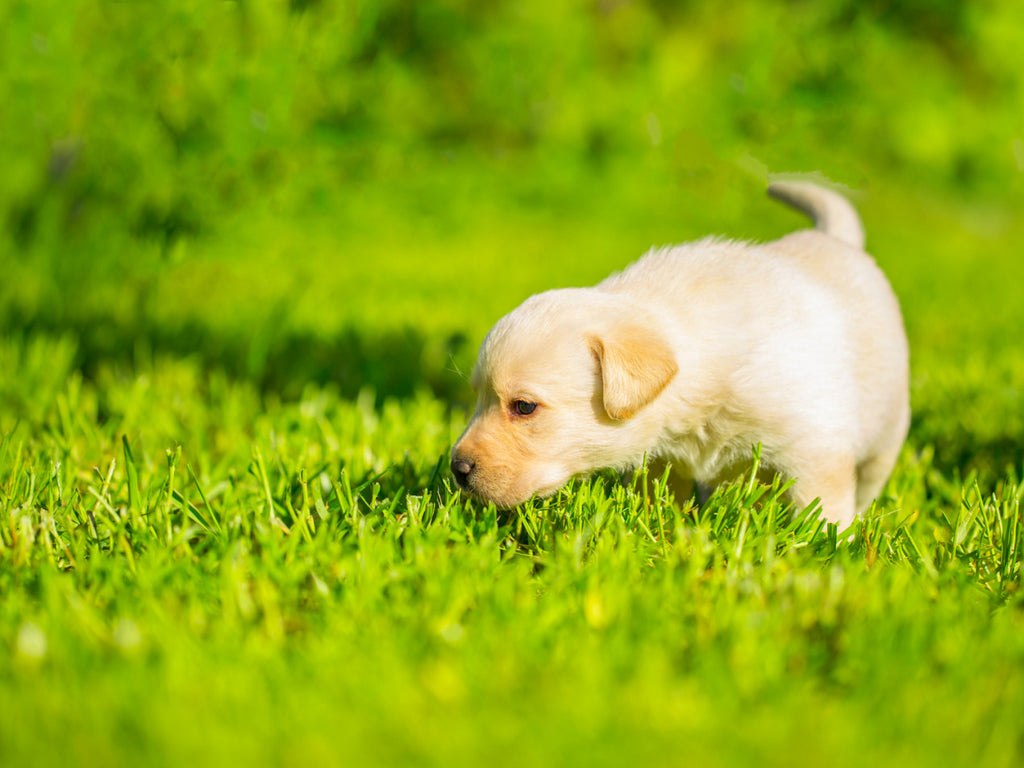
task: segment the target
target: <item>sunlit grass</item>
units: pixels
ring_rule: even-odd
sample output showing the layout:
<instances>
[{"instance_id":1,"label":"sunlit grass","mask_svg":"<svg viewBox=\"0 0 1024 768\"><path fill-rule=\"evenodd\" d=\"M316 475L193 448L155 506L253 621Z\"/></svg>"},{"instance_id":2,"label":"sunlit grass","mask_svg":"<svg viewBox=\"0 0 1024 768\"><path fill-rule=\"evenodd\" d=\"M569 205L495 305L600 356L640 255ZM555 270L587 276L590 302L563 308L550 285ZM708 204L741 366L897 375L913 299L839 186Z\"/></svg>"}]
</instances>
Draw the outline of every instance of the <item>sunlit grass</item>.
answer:
<instances>
[{"instance_id":1,"label":"sunlit grass","mask_svg":"<svg viewBox=\"0 0 1024 768\"><path fill-rule=\"evenodd\" d=\"M203 372L187 361L163 360L128 375L102 369L95 383L73 375L64 342L37 340L4 347L17 362L6 380L9 400L52 391L47 408L0 425L0 623L8 650L0 664L3 744L12 759L47 763L65 759L215 763L232 754L254 762L465 762L616 763L664 752L729 766L769 752L768 764L787 764L796 743L812 763L848 765L906 750L908 764L970 763L983 753L1010 765L1018 745L1022 685L1021 484L1010 476L989 493L947 477L926 446L910 442L888 491L861 523L842 533L787 505L779 487L744 478L716 493L703 508L673 496L662 475L604 476L575 482L555 496L505 513L461 498L444 470L447 448L466 416L425 395L409 400L346 399L314 386L293 402L262 401L251 385ZM33 368L43 351L58 364L46 371Z\"/></svg>"},{"instance_id":2,"label":"sunlit grass","mask_svg":"<svg viewBox=\"0 0 1024 768\"><path fill-rule=\"evenodd\" d=\"M0 610L0 765L385 765L1015 766L1024 763L1024 485L1023 218L1020 3L729 3L613 3L287 2L120 4L15 1L0 9ZM468 373L485 330L534 291L594 283L656 246L713 234L765 241L807 223L763 194L769 172L818 171L848 186L864 220L868 244L901 300L912 351L912 430L889 485L865 517L843 532L788 504L781 484L739 478L698 507L653 467L576 479L552 497L503 511L459 496L447 472L448 450L469 417Z\"/></svg>"}]
</instances>

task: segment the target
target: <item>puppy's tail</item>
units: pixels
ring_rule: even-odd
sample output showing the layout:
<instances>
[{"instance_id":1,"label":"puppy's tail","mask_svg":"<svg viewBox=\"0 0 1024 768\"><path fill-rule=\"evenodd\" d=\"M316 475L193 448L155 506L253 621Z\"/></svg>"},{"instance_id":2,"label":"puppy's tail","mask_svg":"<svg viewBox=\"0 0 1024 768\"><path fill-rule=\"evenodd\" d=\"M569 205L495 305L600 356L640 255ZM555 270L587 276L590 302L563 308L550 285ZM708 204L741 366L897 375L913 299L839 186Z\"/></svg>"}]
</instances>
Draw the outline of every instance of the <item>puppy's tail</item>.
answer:
<instances>
[{"instance_id":1,"label":"puppy's tail","mask_svg":"<svg viewBox=\"0 0 1024 768\"><path fill-rule=\"evenodd\" d=\"M865 241L865 234L859 217L855 209L847 199L838 193L810 182L794 181L775 181L768 186L768 195L808 215L814 222L818 230L859 249L863 249Z\"/></svg>"}]
</instances>

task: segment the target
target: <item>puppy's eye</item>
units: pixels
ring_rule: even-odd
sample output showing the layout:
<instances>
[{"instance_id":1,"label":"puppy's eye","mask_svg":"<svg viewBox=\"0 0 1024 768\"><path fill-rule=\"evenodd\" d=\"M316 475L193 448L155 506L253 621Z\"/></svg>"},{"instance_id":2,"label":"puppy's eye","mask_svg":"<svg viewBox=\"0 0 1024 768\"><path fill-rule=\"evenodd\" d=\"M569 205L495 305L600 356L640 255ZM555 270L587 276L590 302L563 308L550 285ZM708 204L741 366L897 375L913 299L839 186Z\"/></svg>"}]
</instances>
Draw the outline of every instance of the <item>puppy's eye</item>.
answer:
<instances>
[{"instance_id":1,"label":"puppy's eye","mask_svg":"<svg viewBox=\"0 0 1024 768\"><path fill-rule=\"evenodd\" d=\"M533 413L537 407L536 403L520 399L512 402L512 409L515 414L523 416L527 416Z\"/></svg>"}]
</instances>

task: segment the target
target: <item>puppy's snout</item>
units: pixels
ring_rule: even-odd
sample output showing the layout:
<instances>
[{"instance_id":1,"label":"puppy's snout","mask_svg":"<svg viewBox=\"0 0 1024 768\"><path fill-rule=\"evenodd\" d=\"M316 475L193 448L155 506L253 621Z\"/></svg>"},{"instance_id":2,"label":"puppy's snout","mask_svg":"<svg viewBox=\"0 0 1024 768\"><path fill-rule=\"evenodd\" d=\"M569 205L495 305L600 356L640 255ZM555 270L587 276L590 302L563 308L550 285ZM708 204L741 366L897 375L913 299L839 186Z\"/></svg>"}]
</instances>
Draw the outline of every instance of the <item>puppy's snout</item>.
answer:
<instances>
[{"instance_id":1,"label":"puppy's snout","mask_svg":"<svg viewBox=\"0 0 1024 768\"><path fill-rule=\"evenodd\" d=\"M451 469L456 481L460 487L464 489L468 488L469 481L469 477L475 466L474 462L461 457L454 457L451 463Z\"/></svg>"}]
</instances>

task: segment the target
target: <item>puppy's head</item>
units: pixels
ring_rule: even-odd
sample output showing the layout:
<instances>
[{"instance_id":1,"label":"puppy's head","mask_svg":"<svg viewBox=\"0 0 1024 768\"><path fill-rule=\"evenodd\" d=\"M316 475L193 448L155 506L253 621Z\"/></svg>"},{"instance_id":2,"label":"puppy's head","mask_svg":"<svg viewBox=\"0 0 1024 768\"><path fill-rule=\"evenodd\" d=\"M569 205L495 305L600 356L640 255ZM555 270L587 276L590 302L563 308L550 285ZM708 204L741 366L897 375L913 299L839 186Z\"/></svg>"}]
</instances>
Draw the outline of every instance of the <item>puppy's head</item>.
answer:
<instances>
[{"instance_id":1,"label":"puppy's head","mask_svg":"<svg viewBox=\"0 0 1024 768\"><path fill-rule=\"evenodd\" d=\"M678 371L675 355L652 313L620 296L593 289L564 289L534 296L495 325L483 342L472 380L478 396L474 417L452 450L452 471L459 485L471 494L502 507L511 507L537 495L550 495L574 475L606 467L624 467L639 461L657 434L656 418L644 418L657 409L652 405Z\"/></svg>"}]
</instances>

